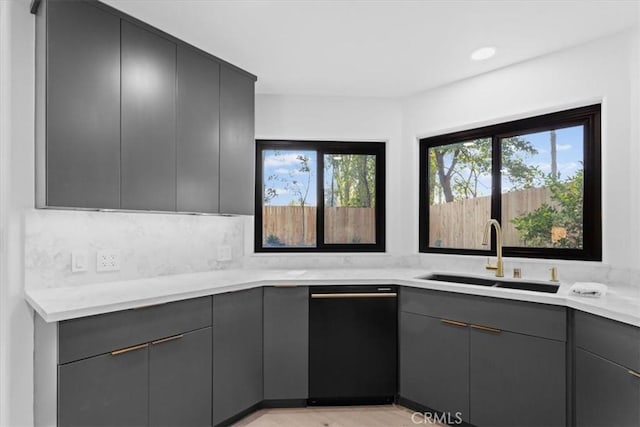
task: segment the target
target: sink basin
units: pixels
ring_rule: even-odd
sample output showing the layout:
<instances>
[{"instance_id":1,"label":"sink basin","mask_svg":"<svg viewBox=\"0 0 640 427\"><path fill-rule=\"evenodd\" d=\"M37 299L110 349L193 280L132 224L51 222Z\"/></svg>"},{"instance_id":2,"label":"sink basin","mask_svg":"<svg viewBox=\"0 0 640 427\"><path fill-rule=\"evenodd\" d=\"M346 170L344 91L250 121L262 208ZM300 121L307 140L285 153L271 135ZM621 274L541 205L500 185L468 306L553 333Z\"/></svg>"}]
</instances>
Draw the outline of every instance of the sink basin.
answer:
<instances>
[{"instance_id":1,"label":"sink basin","mask_svg":"<svg viewBox=\"0 0 640 427\"><path fill-rule=\"evenodd\" d=\"M426 280L430 280L443 282L465 284L481 286L485 286L492 287L497 285L498 281L494 279L488 278L479 278L475 277L461 276L441 274L433 274L423 277L419 277L419 279Z\"/></svg>"},{"instance_id":2,"label":"sink basin","mask_svg":"<svg viewBox=\"0 0 640 427\"><path fill-rule=\"evenodd\" d=\"M491 287L524 290L536 292L551 293L558 293L559 285L534 282L514 281L489 278L481 278L475 277L440 274L432 274L422 277L418 277L418 279L426 280L430 280L442 282Z\"/></svg>"},{"instance_id":3,"label":"sink basin","mask_svg":"<svg viewBox=\"0 0 640 427\"><path fill-rule=\"evenodd\" d=\"M498 283L496 287L500 288L513 289L525 290L537 292L552 293L558 293L559 285L541 283L531 282L519 282L503 281Z\"/></svg>"}]
</instances>

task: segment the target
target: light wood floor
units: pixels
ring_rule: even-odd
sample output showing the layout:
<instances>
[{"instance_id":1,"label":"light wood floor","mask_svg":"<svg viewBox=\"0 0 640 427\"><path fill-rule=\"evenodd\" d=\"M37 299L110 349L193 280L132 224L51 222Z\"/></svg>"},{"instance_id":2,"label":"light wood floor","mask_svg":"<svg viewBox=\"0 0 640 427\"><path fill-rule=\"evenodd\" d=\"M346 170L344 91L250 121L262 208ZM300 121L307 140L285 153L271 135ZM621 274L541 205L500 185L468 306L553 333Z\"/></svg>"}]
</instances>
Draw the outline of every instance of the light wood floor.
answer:
<instances>
[{"instance_id":1,"label":"light wood floor","mask_svg":"<svg viewBox=\"0 0 640 427\"><path fill-rule=\"evenodd\" d=\"M376 427L398 427L433 426L446 427L434 422L425 424L424 417L415 417L418 423L414 423L411 416L415 412L397 405L380 405L382 406L328 407L318 407L275 409L263 409L251 414L234 425L236 427L355 427L359 426Z\"/></svg>"}]
</instances>

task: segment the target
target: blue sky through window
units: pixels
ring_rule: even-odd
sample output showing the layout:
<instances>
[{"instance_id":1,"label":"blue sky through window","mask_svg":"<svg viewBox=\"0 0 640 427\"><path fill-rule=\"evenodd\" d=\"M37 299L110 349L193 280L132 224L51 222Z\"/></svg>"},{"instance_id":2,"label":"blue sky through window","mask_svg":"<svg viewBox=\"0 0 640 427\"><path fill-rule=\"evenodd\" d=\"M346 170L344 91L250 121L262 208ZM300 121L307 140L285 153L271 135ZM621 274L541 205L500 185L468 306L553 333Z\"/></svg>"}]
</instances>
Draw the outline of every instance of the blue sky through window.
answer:
<instances>
[{"instance_id":1,"label":"blue sky through window","mask_svg":"<svg viewBox=\"0 0 640 427\"><path fill-rule=\"evenodd\" d=\"M584 158L583 147L583 126L575 126L556 130L556 161L559 178L563 180L575 175L575 173L584 168L582 163ZM541 132L522 135L520 137L530 143L536 149L538 153L534 155L525 155L524 160L527 165L537 166L545 176L551 173L551 157L550 130ZM506 192L512 189L508 176L503 175L502 184L502 192Z\"/></svg>"},{"instance_id":2,"label":"blue sky through window","mask_svg":"<svg viewBox=\"0 0 640 427\"><path fill-rule=\"evenodd\" d=\"M263 195L270 199L267 204L274 206L284 206L292 204L299 205L299 198L306 193L305 206L317 206L317 152L310 150L263 150ZM300 157L308 157L309 172L304 171L303 162Z\"/></svg>"}]
</instances>

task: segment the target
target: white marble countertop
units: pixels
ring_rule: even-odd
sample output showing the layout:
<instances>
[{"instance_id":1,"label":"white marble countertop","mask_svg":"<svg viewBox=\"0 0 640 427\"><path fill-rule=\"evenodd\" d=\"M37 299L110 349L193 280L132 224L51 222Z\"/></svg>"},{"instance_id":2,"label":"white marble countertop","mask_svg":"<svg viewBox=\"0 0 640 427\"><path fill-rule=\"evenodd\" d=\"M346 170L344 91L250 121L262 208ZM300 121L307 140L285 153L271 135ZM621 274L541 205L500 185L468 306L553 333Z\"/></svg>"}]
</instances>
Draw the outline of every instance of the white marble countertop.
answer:
<instances>
[{"instance_id":1,"label":"white marble countertop","mask_svg":"<svg viewBox=\"0 0 640 427\"><path fill-rule=\"evenodd\" d=\"M317 285L392 284L459 293L565 306L612 319L640 327L640 286L609 286L608 294L600 298L569 296L570 283L560 283L560 290L555 294L439 282L417 279L430 273L423 269L345 269L274 270L238 269L165 276L160 277L77 286L40 289L26 289L25 299L46 322L52 322L186 299L267 285L293 285L310 286ZM491 273L474 277L491 277Z\"/></svg>"}]
</instances>

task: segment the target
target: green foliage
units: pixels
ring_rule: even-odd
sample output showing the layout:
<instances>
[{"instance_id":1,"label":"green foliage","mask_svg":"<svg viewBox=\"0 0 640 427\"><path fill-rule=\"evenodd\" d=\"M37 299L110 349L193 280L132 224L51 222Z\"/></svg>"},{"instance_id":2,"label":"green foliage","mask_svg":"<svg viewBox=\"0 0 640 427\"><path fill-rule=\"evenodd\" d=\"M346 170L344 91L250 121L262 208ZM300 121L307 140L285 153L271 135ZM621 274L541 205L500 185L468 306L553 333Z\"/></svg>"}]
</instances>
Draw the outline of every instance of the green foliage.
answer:
<instances>
[{"instance_id":1,"label":"green foliage","mask_svg":"<svg viewBox=\"0 0 640 427\"><path fill-rule=\"evenodd\" d=\"M269 204L271 200L279 195L275 186L281 184L285 190L294 195L293 205L304 207L306 204L308 195L310 190L310 186L313 174L309 163L311 159L306 155L298 154L296 157L299 163L295 169L290 170L286 176L279 174L273 174L267 177L263 190L263 200L265 205ZM276 151L274 156L279 156L280 152Z\"/></svg>"},{"instance_id":2,"label":"green foliage","mask_svg":"<svg viewBox=\"0 0 640 427\"><path fill-rule=\"evenodd\" d=\"M430 148L429 153L430 157L429 162L429 189L431 201L442 200L449 202L456 200L473 198L483 195L483 189L490 193L490 188L482 188L481 178L492 175L492 142L490 138L484 138ZM532 187L541 184L542 174L538 167L526 163L526 158L538 153L530 142L521 137L511 137L502 139L502 172L508 177L511 184L511 191Z\"/></svg>"},{"instance_id":3,"label":"green foliage","mask_svg":"<svg viewBox=\"0 0 640 427\"><path fill-rule=\"evenodd\" d=\"M298 164L296 169L289 170L287 176L276 174L270 175L267 179L267 183L272 186L264 186L263 198L265 205L278 195L276 188L273 186L279 183L283 185L285 190L294 196L290 203L293 206L300 206L302 219L301 226L301 232L299 238L300 244L303 244L306 231L306 222L305 207L310 190L313 173L311 169L309 156L301 154L297 154L296 158ZM277 151L276 156L281 155Z\"/></svg>"},{"instance_id":4,"label":"green foliage","mask_svg":"<svg viewBox=\"0 0 640 427\"><path fill-rule=\"evenodd\" d=\"M283 246L284 244L279 237L273 234L269 234L266 238L265 242L266 246Z\"/></svg>"},{"instance_id":5,"label":"green foliage","mask_svg":"<svg viewBox=\"0 0 640 427\"><path fill-rule=\"evenodd\" d=\"M325 206L331 206L354 207L375 207L375 187L376 157L372 155L352 154L341 154L339 155L327 155L324 157L325 165L325 176L331 179L330 183L325 187Z\"/></svg>"},{"instance_id":6,"label":"green foliage","mask_svg":"<svg viewBox=\"0 0 640 427\"><path fill-rule=\"evenodd\" d=\"M584 174L583 170L579 170L575 175L564 180L548 175L545 179L545 185L550 189L552 204L542 204L538 209L510 220L527 246L542 247L577 248L581 248L583 243L583 188ZM566 230L566 235L552 240L552 229L555 227Z\"/></svg>"}]
</instances>

